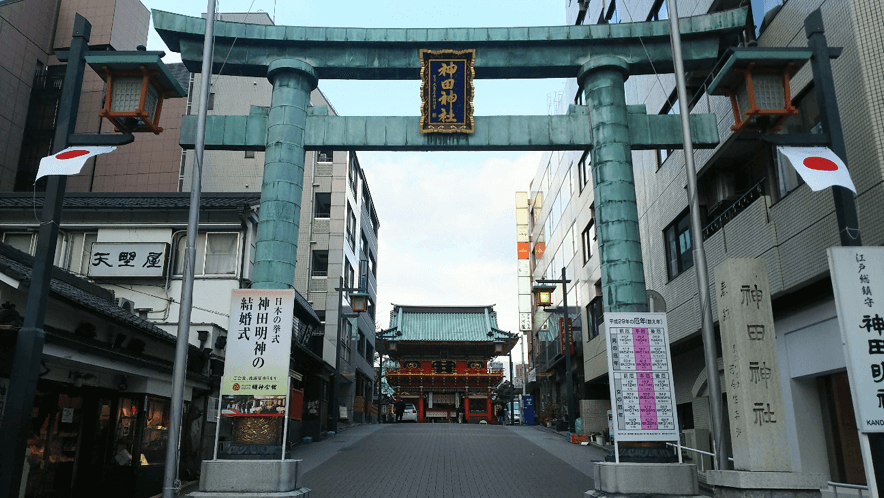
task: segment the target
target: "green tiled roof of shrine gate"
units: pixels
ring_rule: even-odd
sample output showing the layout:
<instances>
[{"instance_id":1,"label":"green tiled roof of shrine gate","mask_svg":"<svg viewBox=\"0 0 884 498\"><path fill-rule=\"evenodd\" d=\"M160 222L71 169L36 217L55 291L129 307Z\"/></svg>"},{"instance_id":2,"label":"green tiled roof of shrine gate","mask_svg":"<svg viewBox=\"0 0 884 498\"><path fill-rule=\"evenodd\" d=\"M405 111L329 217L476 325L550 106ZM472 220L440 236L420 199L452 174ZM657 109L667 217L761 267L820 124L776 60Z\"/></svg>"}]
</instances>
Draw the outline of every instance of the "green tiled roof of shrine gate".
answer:
<instances>
[{"instance_id":1,"label":"green tiled roof of shrine gate","mask_svg":"<svg viewBox=\"0 0 884 498\"><path fill-rule=\"evenodd\" d=\"M496 314L492 306L477 306L473 307L457 306L405 306L395 305L391 315L390 328L384 331L385 336L395 336L396 341L435 342L483 342L504 341L512 338L513 334L498 329Z\"/></svg>"}]
</instances>

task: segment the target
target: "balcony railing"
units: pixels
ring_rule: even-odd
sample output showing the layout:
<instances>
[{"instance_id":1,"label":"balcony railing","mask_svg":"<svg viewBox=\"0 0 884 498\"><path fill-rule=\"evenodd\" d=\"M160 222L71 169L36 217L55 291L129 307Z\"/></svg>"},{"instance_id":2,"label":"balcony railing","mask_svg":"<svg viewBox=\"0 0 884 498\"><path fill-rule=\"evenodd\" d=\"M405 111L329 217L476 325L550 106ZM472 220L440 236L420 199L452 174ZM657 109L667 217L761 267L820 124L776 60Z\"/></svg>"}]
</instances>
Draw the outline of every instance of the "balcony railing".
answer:
<instances>
[{"instance_id":1,"label":"balcony railing","mask_svg":"<svg viewBox=\"0 0 884 498\"><path fill-rule=\"evenodd\" d=\"M750 205L764 194L764 190L763 186L765 179L762 179L728 207L717 217L705 226L702 231L704 240L706 240L722 228L730 221L735 218Z\"/></svg>"}]
</instances>

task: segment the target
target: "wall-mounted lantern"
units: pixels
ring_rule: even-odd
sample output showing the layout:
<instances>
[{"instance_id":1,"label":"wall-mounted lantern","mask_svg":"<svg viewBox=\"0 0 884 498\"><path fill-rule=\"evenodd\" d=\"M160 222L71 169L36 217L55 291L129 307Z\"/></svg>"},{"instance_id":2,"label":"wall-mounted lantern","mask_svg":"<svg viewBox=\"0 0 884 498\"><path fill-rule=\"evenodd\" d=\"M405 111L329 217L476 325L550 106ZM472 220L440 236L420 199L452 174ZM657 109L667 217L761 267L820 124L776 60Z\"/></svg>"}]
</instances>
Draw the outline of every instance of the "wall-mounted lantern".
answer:
<instances>
[{"instance_id":1,"label":"wall-mounted lantern","mask_svg":"<svg viewBox=\"0 0 884 498\"><path fill-rule=\"evenodd\" d=\"M186 96L186 92L161 60L165 53L161 51L146 51L138 50L101 53L91 52L85 57L86 63L104 79L107 85L107 92L104 107L98 114L114 124L116 130L128 133L135 132L152 132L158 135L163 129L158 125L164 99L182 97Z\"/></svg>"},{"instance_id":2,"label":"wall-mounted lantern","mask_svg":"<svg viewBox=\"0 0 884 498\"><path fill-rule=\"evenodd\" d=\"M732 131L753 130L765 132L778 130L785 120L799 112L792 104L790 79L813 54L810 49L793 49L748 47L746 48L730 48L731 54L716 76L707 88L708 93L714 95L726 95L730 98L734 115L735 123L732 127Z\"/></svg>"}]
</instances>

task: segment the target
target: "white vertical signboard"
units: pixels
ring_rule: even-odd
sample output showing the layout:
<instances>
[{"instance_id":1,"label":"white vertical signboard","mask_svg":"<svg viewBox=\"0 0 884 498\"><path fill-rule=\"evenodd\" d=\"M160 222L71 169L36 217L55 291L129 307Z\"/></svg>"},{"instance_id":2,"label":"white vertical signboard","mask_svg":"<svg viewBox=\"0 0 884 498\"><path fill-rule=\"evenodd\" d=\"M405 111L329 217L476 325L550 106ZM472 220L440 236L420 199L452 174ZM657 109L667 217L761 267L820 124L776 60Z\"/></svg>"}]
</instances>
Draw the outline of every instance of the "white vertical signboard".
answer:
<instances>
[{"instance_id":1,"label":"white vertical signboard","mask_svg":"<svg viewBox=\"0 0 884 498\"><path fill-rule=\"evenodd\" d=\"M675 396L666 315L662 313L618 313L610 312L604 314L607 336L607 350L613 421L613 435L616 441L679 441L679 435L675 404Z\"/></svg>"},{"instance_id":2,"label":"white vertical signboard","mask_svg":"<svg viewBox=\"0 0 884 498\"><path fill-rule=\"evenodd\" d=\"M859 431L864 433L884 432L884 315L884 247L834 247L828 249L828 257L845 357Z\"/></svg>"},{"instance_id":3,"label":"white vertical signboard","mask_svg":"<svg viewBox=\"0 0 884 498\"><path fill-rule=\"evenodd\" d=\"M294 305L294 290L256 289L240 289L232 292L230 319L225 365L225 372L221 390L222 395L286 396L288 392L288 378Z\"/></svg>"},{"instance_id":4,"label":"white vertical signboard","mask_svg":"<svg viewBox=\"0 0 884 498\"><path fill-rule=\"evenodd\" d=\"M868 434L884 432L884 316L884 259L884 247L858 247L832 247L827 250L828 259L844 353L853 402L867 482L873 498L877 497L877 484L873 465L882 463L873 461Z\"/></svg>"}]
</instances>

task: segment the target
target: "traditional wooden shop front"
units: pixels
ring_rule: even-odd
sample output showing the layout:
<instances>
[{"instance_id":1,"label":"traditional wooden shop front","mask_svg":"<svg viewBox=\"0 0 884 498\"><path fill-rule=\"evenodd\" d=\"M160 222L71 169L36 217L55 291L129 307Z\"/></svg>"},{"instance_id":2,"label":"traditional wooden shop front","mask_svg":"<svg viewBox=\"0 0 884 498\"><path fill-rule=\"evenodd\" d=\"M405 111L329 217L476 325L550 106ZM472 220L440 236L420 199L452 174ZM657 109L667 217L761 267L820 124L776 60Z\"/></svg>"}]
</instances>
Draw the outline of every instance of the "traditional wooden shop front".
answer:
<instances>
[{"instance_id":1,"label":"traditional wooden shop front","mask_svg":"<svg viewBox=\"0 0 884 498\"><path fill-rule=\"evenodd\" d=\"M518 335L497 329L497 318L493 306L419 306L395 305L391 314L390 328L382 332L379 345L396 366L383 369L386 380L395 393L394 397L416 404L419 421L457 421L457 411L462 407L466 422L477 423L481 420L495 422L491 401L491 393L504 377L503 369L490 369L490 358L505 355L515 346Z\"/></svg>"}]
</instances>

